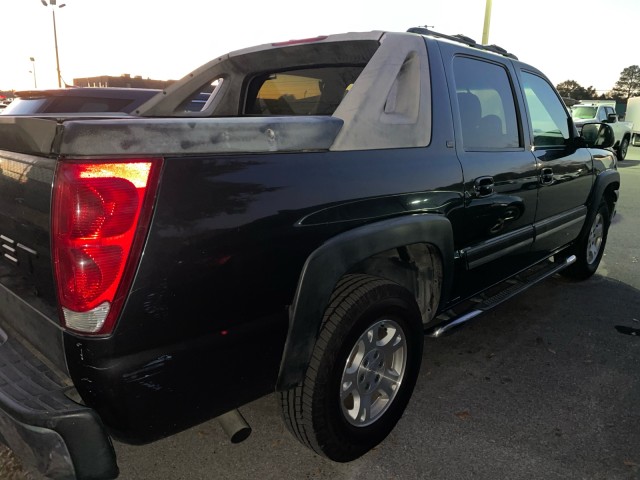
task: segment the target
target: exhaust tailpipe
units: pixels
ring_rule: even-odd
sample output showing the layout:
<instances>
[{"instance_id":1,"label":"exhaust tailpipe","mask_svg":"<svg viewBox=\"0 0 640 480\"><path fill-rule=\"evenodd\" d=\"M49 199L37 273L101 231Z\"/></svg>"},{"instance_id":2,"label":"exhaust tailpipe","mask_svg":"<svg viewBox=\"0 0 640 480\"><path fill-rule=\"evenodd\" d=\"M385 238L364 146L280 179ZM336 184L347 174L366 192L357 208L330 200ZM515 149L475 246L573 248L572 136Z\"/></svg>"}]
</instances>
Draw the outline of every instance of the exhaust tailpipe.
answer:
<instances>
[{"instance_id":1,"label":"exhaust tailpipe","mask_svg":"<svg viewBox=\"0 0 640 480\"><path fill-rule=\"evenodd\" d=\"M238 409L235 409L224 414L218 417L217 418L224 431L229 437L232 443L239 443L247 439L251 433L252 430Z\"/></svg>"}]
</instances>

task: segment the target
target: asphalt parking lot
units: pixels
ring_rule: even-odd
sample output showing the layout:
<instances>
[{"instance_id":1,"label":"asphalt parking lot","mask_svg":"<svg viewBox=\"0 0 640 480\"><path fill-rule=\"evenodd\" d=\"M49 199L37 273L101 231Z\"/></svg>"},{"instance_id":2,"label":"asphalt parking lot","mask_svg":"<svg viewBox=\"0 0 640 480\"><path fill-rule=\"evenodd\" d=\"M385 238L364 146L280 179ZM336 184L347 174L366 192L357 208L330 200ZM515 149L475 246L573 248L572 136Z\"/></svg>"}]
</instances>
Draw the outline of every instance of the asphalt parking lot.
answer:
<instances>
[{"instance_id":1,"label":"asphalt parking lot","mask_svg":"<svg viewBox=\"0 0 640 480\"><path fill-rule=\"evenodd\" d=\"M637 402L640 397L640 337L620 334L615 327L621 325L639 329L640 292L635 288L602 276L581 285L554 278L451 337L426 343L423 367L410 407L392 435L378 448L351 464L335 464L318 457L298 445L280 424L277 408L272 398L261 399L243 410L255 432L244 444L230 445L214 421L143 448L116 445L124 479L170 478L175 479L361 479L530 479L534 478L601 479L628 479L640 477L640 413Z\"/></svg>"},{"instance_id":2,"label":"asphalt parking lot","mask_svg":"<svg viewBox=\"0 0 640 480\"><path fill-rule=\"evenodd\" d=\"M385 442L359 460L348 464L338 464L322 459L298 444L284 429L274 398L268 396L241 409L254 431L246 442L232 446L215 420L150 445L138 447L115 443L123 480L158 479L324 479L347 480L382 479L640 479L640 240L640 213L640 149L631 149L627 160L619 164L623 183L617 215L612 224L606 254L597 275L585 282L575 283L556 276L533 288L452 335L439 340L426 339L422 368L415 393L401 422ZM18 472L10 475L0 469L0 478L34 478Z\"/></svg>"}]
</instances>

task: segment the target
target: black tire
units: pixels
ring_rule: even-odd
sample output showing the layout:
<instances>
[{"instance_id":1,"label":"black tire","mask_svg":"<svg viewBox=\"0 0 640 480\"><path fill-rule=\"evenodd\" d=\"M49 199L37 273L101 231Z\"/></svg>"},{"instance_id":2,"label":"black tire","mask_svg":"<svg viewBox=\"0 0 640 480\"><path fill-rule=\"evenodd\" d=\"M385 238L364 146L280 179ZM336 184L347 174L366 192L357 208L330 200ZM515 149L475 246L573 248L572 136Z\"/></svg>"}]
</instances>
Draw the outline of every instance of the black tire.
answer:
<instances>
[{"instance_id":1,"label":"black tire","mask_svg":"<svg viewBox=\"0 0 640 480\"><path fill-rule=\"evenodd\" d=\"M617 152L617 157L618 161L623 161L626 157L628 151L629 143L629 139L625 137L621 141L618 147Z\"/></svg>"},{"instance_id":2,"label":"black tire","mask_svg":"<svg viewBox=\"0 0 640 480\"><path fill-rule=\"evenodd\" d=\"M561 271L561 274L569 278L579 280L583 280L592 276L596 271L603 256L610 224L610 216L608 207L605 201L602 200L594 216L588 229L583 233L581 238L575 246L568 253L576 255L576 262L569 267Z\"/></svg>"},{"instance_id":3,"label":"black tire","mask_svg":"<svg viewBox=\"0 0 640 480\"><path fill-rule=\"evenodd\" d=\"M408 291L396 284L380 278L364 275L347 275L336 286L326 313L305 379L301 385L280 394L281 406L285 425L299 441L319 454L337 462L347 462L360 457L378 444L389 434L403 414L414 388L421 362L424 335L419 311L414 298ZM367 399L372 399L370 410L360 409ZM367 342L374 334L380 345Z\"/></svg>"}]
</instances>

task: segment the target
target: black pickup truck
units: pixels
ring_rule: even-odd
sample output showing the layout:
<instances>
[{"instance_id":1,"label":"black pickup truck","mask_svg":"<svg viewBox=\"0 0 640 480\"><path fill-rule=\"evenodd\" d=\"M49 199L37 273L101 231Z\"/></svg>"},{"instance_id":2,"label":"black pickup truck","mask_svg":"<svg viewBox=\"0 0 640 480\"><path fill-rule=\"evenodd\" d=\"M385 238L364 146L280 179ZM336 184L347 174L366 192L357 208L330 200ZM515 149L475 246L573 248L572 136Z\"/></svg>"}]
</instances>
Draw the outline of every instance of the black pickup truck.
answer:
<instances>
[{"instance_id":1,"label":"black pickup truck","mask_svg":"<svg viewBox=\"0 0 640 480\"><path fill-rule=\"evenodd\" d=\"M353 33L258 46L216 58L125 116L0 117L0 427L1 439L25 461L52 478L115 478L119 473L110 438L132 443L150 442L216 416L237 441L248 431L237 408L271 392L279 397L285 424L303 444L334 461L348 461L363 455L387 436L405 410L419 373L424 335L437 337L558 271L577 280L592 276L601 260L620 185L609 125L592 124L578 132L560 98L545 75L498 47L477 45L472 39L416 28L404 33L379 32ZM208 92L198 111L186 111L183 105Z\"/></svg>"}]
</instances>

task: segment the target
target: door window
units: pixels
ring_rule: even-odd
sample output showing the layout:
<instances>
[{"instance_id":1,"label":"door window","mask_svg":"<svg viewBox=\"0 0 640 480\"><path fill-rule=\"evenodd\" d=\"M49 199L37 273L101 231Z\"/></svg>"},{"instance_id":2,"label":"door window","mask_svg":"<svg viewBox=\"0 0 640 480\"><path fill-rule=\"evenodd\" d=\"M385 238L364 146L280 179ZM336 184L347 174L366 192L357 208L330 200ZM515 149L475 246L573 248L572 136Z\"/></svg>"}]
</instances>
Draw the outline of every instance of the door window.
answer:
<instances>
[{"instance_id":1,"label":"door window","mask_svg":"<svg viewBox=\"0 0 640 480\"><path fill-rule=\"evenodd\" d=\"M545 79L533 74L523 72L522 77L525 95L534 136L533 144L537 147L556 146L563 146L570 137L568 123L568 115L555 91Z\"/></svg>"},{"instance_id":2,"label":"door window","mask_svg":"<svg viewBox=\"0 0 640 480\"><path fill-rule=\"evenodd\" d=\"M606 120L607 116L606 110L606 106L605 108L600 108L598 114L598 120L602 122Z\"/></svg>"},{"instance_id":3,"label":"door window","mask_svg":"<svg viewBox=\"0 0 640 480\"><path fill-rule=\"evenodd\" d=\"M612 114L616 114L616 111L612 108L614 107L605 107L605 120L607 120L609 115Z\"/></svg>"},{"instance_id":4,"label":"door window","mask_svg":"<svg viewBox=\"0 0 640 480\"><path fill-rule=\"evenodd\" d=\"M510 79L504 66L466 57L456 57L453 64L460 119L462 130L463 147L467 151L475 151L517 148L521 146L515 105Z\"/></svg>"}]
</instances>

